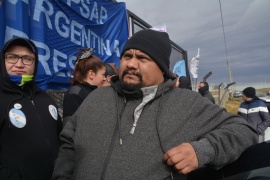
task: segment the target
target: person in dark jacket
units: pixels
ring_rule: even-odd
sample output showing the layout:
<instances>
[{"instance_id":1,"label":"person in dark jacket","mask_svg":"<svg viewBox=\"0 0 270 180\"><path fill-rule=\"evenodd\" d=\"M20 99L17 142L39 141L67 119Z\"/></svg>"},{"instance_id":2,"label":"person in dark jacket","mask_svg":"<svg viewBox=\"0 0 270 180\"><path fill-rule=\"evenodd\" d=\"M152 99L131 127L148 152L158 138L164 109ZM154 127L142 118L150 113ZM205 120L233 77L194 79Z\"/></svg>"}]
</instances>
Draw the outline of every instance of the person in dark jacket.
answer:
<instances>
[{"instance_id":1,"label":"person in dark jacket","mask_svg":"<svg viewBox=\"0 0 270 180\"><path fill-rule=\"evenodd\" d=\"M270 115L267 107L265 103L260 99L256 96L256 92L255 88L251 87L247 87L241 92L243 92L242 99L245 101L241 103L238 109L238 115L242 116L249 123L256 129L259 135L259 142L263 142L264 140L264 133L266 129L270 126Z\"/></svg>"},{"instance_id":2,"label":"person in dark jacket","mask_svg":"<svg viewBox=\"0 0 270 180\"><path fill-rule=\"evenodd\" d=\"M53 179L63 179L86 180L90 179L109 180L130 179L134 180L185 179L188 173L207 164L219 168L237 159L246 148L256 143L257 139L256 131L242 118L227 112L222 108L209 102L198 93L185 89L174 87L176 80L169 69L171 49L171 42L167 33L147 29L139 31L132 36L124 46L121 55L119 75L111 78L111 86L99 88L88 95L85 100L63 128L60 138L63 143L57 158L53 175Z\"/></svg>"},{"instance_id":3,"label":"person in dark jacket","mask_svg":"<svg viewBox=\"0 0 270 180\"><path fill-rule=\"evenodd\" d=\"M90 93L97 88L102 86L105 80L105 70L106 70L104 62L99 58L91 53L95 50L90 48L88 49L83 49L79 54L76 61L75 62L75 67L73 73L72 71L73 77L71 87L65 94L64 96L63 103L63 117L64 125L68 116L72 116L84 100L89 94Z\"/></svg>"},{"instance_id":4,"label":"person in dark jacket","mask_svg":"<svg viewBox=\"0 0 270 180\"><path fill-rule=\"evenodd\" d=\"M185 76L180 76L179 79L179 88L190 89L191 91L191 85L188 78Z\"/></svg>"},{"instance_id":5,"label":"person in dark jacket","mask_svg":"<svg viewBox=\"0 0 270 180\"><path fill-rule=\"evenodd\" d=\"M25 38L17 37L6 42L1 52L0 63L1 67L0 74L0 95L1 99L0 104L0 180L18 180L22 179L29 180L47 180L51 179L54 163L58 153L60 145L58 136L62 128L62 123L55 103L51 97L45 92L38 88L35 82L35 77L37 73L38 61L38 52L37 48L33 42Z\"/></svg>"},{"instance_id":6,"label":"person in dark jacket","mask_svg":"<svg viewBox=\"0 0 270 180\"><path fill-rule=\"evenodd\" d=\"M215 104L215 100L211 93L209 91L209 86L207 82L200 82L198 91L199 91L200 94L204 97L208 99L214 104Z\"/></svg>"}]
</instances>

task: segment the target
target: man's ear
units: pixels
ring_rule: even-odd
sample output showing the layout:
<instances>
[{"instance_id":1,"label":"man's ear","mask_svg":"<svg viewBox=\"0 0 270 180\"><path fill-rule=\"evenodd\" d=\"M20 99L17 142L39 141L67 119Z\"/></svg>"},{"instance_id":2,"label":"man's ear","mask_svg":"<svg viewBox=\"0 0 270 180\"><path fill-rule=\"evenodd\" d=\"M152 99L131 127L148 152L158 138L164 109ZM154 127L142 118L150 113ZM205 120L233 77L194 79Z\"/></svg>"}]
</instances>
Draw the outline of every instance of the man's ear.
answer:
<instances>
[{"instance_id":1,"label":"man's ear","mask_svg":"<svg viewBox=\"0 0 270 180\"><path fill-rule=\"evenodd\" d=\"M110 82L110 78L113 77L109 75L106 77L106 81L109 82Z\"/></svg>"}]
</instances>

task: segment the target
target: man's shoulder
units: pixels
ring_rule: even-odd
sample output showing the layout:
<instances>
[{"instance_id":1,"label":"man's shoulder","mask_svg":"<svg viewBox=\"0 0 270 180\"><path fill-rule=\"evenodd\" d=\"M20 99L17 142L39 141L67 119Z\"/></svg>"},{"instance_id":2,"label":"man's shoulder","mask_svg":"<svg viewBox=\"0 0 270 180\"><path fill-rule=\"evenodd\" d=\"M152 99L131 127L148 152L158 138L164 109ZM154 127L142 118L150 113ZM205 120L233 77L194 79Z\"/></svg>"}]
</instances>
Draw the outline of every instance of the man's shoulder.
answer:
<instances>
[{"instance_id":1,"label":"man's shoulder","mask_svg":"<svg viewBox=\"0 0 270 180\"><path fill-rule=\"evenodd\" d=\"M243 106L248 104L244 101L240 103L240 106Z\"/></svg>"},{"instance_id":2,"label":"man's shoulder","mask_svg":"<svg viewBox=\"0 0 270 180\"><path fill-rule=\"evenodd\" d=\"M204 97L212 97L212 96L211 92L208 91L204 93L203 96Z\"/></svg>"},{"instance_id":3,"label":"man's shoulder","mask_svg":"<svg viewBox=\"0 0 270 180\"><path fill-rule=\"evenodd\" d=\"M107 87L100 87L91 92L89 95L91 98L107 98L111 96L111 95L116 93L116 91L113 87L109 86L105 86Z\"/></svg>"},{"instance_id":4,"label":"man's shoulder","mask_svg":"<svg viewBox=\"0 0 270 180\"><path fill-rule=\"evenodd\" d=\"M211 92L209 91L206 93L210 96L213 96Z\"/></svg>"},{"instance_id":5,"label":"man's shoulder","mask_svg":"<svg viewBox=\"0 0 270 180\"><path fill-rule=\"evenodd\" d=\"M112 93L116 93L115 87L114 89L112 86L103 86L105 87L100 87L95 90L94 92L97 94L102 94L106 93L107 95L107 93L111 94Z\"/></svg>"},{"instance_id":6,"label":"man's shoulder","mask_svg":"<svg viewBox=\"0 0 270 180\"><path fill-rule=\"evenodd\" d=\"M255 106L261 106L266 107L266 105L264 101L260 99L256 99L251 103Z\"/></svg>"}]
</instances>

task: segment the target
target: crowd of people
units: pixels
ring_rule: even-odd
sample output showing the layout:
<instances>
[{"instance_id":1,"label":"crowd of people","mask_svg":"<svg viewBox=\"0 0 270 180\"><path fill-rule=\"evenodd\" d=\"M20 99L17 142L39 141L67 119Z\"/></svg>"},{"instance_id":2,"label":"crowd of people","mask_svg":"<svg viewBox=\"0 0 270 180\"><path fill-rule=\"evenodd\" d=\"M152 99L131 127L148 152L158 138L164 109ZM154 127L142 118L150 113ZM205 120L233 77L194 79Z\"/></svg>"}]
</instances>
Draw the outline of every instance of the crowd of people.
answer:
<instances>
[{"instance_id":1,"label":"crowd of people","mask_svg":"<svg viewBox=\"0 0 270 180\"><path fill-rule=\"evenodd\" d=\"M38 88L35 82L38 62L38 49L32 41L19 37L7 41L1 51L0 94L1 99L0 108L0 179L25 179L29 180L46 179L102 179L185 179L189 173L206 166L218 169L237 160L244 151L253 145L263 141L263 133L270 124L270 118L267 108L255 97L254 88L250 87L244 90L243 102L239 108L239 116L228 112L214 103L215 101L209 90L208 82L200 82L199 92L192 91L188 80L185 76L177 77L170 71L171 42L168 33L147 29L135 33L126 43L121 52L119 69L114 63L105 63L99 58L93 54L94 49L82 49L77 56L70 89L65 93L63 101L63 121L60 117L57 106L52 98L45 92Z\"/></svg>"}]
</instances>

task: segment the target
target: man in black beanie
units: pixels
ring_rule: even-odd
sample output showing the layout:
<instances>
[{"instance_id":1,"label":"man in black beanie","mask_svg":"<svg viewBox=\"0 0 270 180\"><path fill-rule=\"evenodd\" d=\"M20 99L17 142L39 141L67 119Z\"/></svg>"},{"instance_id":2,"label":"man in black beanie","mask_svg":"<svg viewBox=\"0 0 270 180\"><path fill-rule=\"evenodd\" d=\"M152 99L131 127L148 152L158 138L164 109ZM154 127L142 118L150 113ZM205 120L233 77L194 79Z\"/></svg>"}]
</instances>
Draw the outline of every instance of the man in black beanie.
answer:
<instances>
[{"instance_id":1,"label":"man in black beanie","mask_svg":"<svg viewBox=\"0 0 270 180\"><path fill-rule=\"evenodd\" d=\"M170 64L171 44L171 42L167 33L150 30L145 30L137 33L132 36L125 45L122 51L121 57L122 57L124 52L129 49L136 49L141 51L145 53L153 59L157 64L162 71L165 77L170 78L175 78L173 74L169 69Z\"/></svg>"},{"instance_id":2,"label":"man in black beanie","mask_svg":"<svg viewBox=\"0 0 270 180\"><path fill-rule=\"evenodd\" d=\"M96 90L87 97L74 115L67 122L60 136L63 144L56 162L53 179L107 179L172 179L185 179L187 173L208 164L218 168L237 159L246 148L255 143L257 139L256 132L242 118L228 113L218 106L212 104L198 93L188 90L174 87L176 80L169 69L171 48L171 42L167 33L150 30L141 30L133 35L127 42L122 50L119 71L119 75L111 78L111 87L103 87Z\"/></svg>"},{"instance_id":3,"label":"man in black beanie","mask_svg":"<svg viewBox=\"0 0 270 180\"><path fill-rule=\"evenodd\" d=\"M245 101L240 104L238 111L238 115L242 116L249 123L256 129L259 135L259 142L263 142L264 141L264 137L265 131L270 125L270 117L268 109L265 103L260 99L256 96L256 92L255 88L251 87L247 87L241 92L243 92L242 99Z\"/></svg>"},{"instance_id":4,"label":"man in black beanie","mask_svg":"<svg viewBox=\"0 0 270 180\"><path fill-rule=\"evenodd\" d=\"M255 88L251 87L248 87L246 88L242 91L244 95L246 98L245 99L249 98L252 99L256 96L256 92Z\"/></svg>"}]
</instances>

